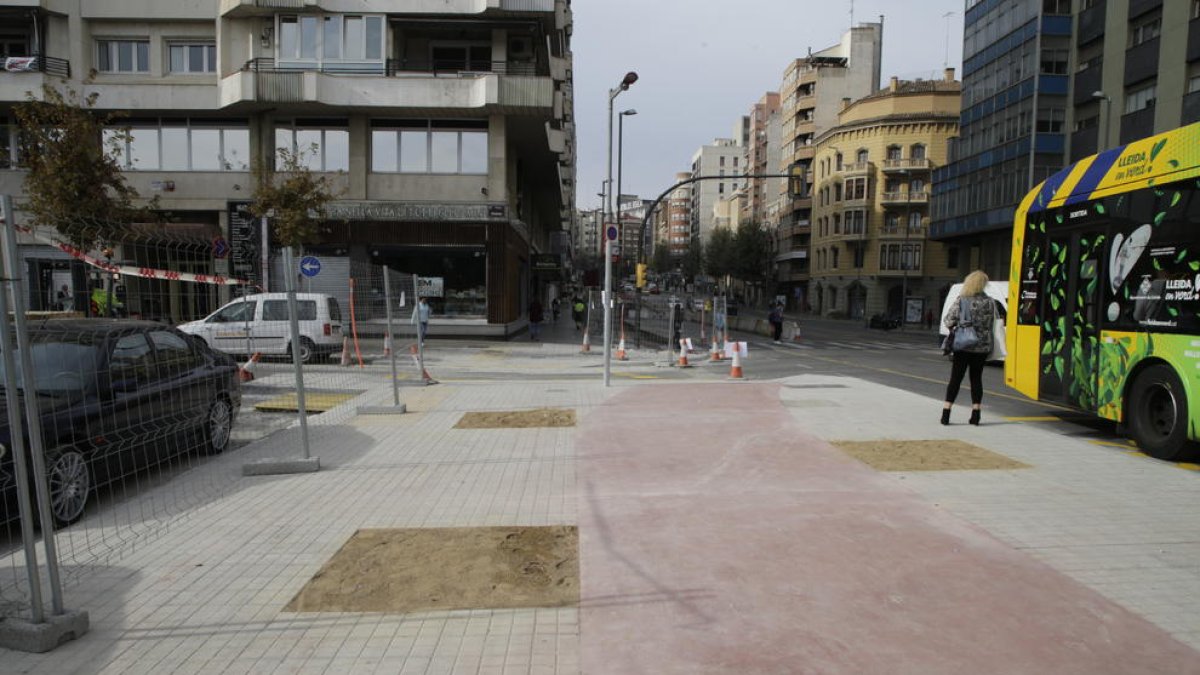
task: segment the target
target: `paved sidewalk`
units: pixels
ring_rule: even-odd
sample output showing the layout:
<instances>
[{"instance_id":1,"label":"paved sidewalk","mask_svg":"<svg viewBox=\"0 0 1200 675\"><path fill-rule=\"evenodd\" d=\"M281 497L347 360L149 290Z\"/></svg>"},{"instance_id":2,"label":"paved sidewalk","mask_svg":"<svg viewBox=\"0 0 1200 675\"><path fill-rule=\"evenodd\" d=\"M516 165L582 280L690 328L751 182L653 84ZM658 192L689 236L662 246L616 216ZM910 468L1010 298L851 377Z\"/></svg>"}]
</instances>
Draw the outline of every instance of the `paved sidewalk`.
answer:
<instances>
[{"instance_id":1,"label":"paved sidewalk","mask_svg":"<svg viewBox=\"0 0 1200 675\"><path fill-rule=\"evenodd\" d=\"M685 382L648 380L664 373L661 354L634 352L627 363L614 362L613 387L601 387L600 353L580 354L578 344L520 341L431 346L427 366L442 385L401 389L406 415L361 417L348 405L313 420L314 453L323 463L319 474L243 478L239 468L248 458L296 453L293 429L183 475L162 490L220 484L222 489L181 513L165 513L162 531L113 556L110 563L71 571L67 604L90 612L92 629L83 638L46 655L0 654L0 671L59 673L865 673L1200 673L1200 540L1191 521L1200 498L1200 475L1024 424L987 419L980 428L937 425L938 402L854 379L807 375L773 383L748 368L752 381L730 383L726 368L693 368ZM448 611L410 614L288 613L282 607L357 528L579 524L581 562L581 608ZM838 453L827 440L959 437L1032 465L1027 470L880 474ZM462 412L528 409L543 406L574 408L580 419L577 429L453 430ZM390 403L390 387L381 379L353 405ZM86 527L64 533L71 546L85 546Z\"/></svg>"}]
</instances>

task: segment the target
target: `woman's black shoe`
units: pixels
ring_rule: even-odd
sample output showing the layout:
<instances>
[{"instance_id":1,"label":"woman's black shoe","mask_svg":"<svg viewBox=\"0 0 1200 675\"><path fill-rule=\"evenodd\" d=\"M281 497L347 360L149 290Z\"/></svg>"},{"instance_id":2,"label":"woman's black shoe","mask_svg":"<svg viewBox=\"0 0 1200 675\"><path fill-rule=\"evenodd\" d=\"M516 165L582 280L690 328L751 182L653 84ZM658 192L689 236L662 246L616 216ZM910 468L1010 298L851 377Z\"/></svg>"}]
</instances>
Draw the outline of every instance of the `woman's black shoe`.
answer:
<instances>
[{"instance_id":1,"label":"woman's black shoe","mask_svg":"<svg viewBox=\"0 0 1200 675\"><path fill-rule=\"evenodd\" d=\"M969 420L969 424L978 426L980 422L980 409L974 409L971 413Z\"/></svg>"},{"instance_id":2,"label":"woman's black shoe","mask_svg":"<svg viewBox=\"0 0 1200 675\"><path fill-rule=\"evenodd\" d=\"M941 425L949 425L950 421L950 409L943 409L941 417Z\"/></svg>"}]
</instances>

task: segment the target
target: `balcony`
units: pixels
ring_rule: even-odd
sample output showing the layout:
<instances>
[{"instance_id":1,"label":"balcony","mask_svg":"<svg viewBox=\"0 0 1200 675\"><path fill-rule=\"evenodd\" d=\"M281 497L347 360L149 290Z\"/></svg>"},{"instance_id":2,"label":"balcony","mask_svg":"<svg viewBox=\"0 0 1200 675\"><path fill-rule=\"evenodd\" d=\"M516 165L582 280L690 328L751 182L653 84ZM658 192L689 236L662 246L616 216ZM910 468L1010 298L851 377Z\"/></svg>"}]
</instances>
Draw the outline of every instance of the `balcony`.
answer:
<instances>
[{"instance_id":1,"label":"balcony","mask_svg":"<svg viewBox=\"0 0 1200 675\"><path fill-rule=\"evenodd\" d=\"M883 238L914 239L924 238L927 234L927 229L924 224L919 226L913 225L906 227L904 225L884 226L879 229L879 236Z\"/></svg>"},{"instance_id":2,"label":"balcony","mask_svg":"<svg viewBox=\"0 0 1200 675\"><path fill-rule=\"evenodd\" d=\"M932 164L928 158L901 158L897 159L886 159L883 161L882 168L885 174L889 173L926 172L932 170Z\"/></svg>"},{"instance_id":3,"label":"balcony","mask_svg":"<svg viewBox=\"0 0 1200 675\"><path fill-rule=\"evenodd\" d=\"M0 58L0 100L11 101L22 101L26 99L26 93L31 92L39 97L46 76L70 78L70 65L68 60L41 55L35 55L26 57L14 57Z\"/></svg>"},{"instance_id":4,"label":"balcony","mask_svg":"<svg viewBox=\"0 0 1200 675\"><path fill-rule=\"evenodd\" d=\"M928 203L929 199L929 193L924 191L915 192L901 191L883 192L880 197L880 203L884 205L924 205Z\"/></svg>"},{"instance_id":5,"label":"balcony","mask_svg":"<svg viewBox=\"0 0 1200 675\"><path fill-rule=\"evenodd\" d=\"M861 210L869 208L871 207L871 200L867 197L853 199L847 198L838 203L839 207L844 210Z\"/></svg>"},{"instance_id":6,"label":"balcony","mask_svg":"<svg viewBox=\"0 0 1200 675\"><path fill-rule=\"evenodd\" d=\"M492 70L468 71L440 71L424 65L399 62L395 60L373 63L326 65L285 65L277 67L272 58L258 58L247 62L243 69L222 79L219 86L222 107L248 102L271 103L313 102L336 106L357 107L390 107L416 109L493 109L503 112L538 113L551 114L556 106L553 80L522 64L491 62Z\"/></svg>"},{"instance_id":7,"label":"balcony","mask_svg":"<svg viewBox=\"0 0 1200 675\"><path fill-rule=\"evenodd\" d=\"M849 175L867 174L874 172L874 163L869 161L860 162L846 163L837 169L838 173Z\"/></svg>"}]
</instances>

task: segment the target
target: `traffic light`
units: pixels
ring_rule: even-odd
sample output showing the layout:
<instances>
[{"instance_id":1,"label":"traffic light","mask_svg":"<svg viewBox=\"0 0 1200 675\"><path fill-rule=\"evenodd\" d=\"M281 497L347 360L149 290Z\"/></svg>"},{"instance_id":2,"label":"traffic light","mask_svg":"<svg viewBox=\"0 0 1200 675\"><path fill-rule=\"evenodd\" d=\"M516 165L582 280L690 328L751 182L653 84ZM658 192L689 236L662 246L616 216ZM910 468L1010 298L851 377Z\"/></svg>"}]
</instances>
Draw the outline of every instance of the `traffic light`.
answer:
<instances>
[{"instance_id":1,"label":"traffic light","mask_svg":"<svg viewBox=\"0 0 1200 675\"><path fill-rule=\"evenodd\" d=\"M636 287L640 289L645 287L646 283L646 273L647 265L644 263L638 263L636 267Z\"/></svg>"}]
</instances>

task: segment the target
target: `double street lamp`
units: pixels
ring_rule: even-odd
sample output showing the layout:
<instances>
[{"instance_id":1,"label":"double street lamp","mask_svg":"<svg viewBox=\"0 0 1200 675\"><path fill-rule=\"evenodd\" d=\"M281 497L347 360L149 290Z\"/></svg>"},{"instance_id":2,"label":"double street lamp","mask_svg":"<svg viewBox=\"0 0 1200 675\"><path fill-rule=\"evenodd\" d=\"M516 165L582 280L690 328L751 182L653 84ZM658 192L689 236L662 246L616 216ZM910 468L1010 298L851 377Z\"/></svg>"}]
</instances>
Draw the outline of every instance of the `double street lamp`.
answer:
<instances>
[{"instance_id":1,"label":"double street lamp","mask_svg":"<svg viewBox=\"0 0 1200 675\"><path fill-rule=\"evenodd\" d=\"M613 238L609 237L608 228L613 227L612 168L613 122L614 102L616 98L638 80L637 72L629 71L617 87L608 92L607 161L607 185L609 186L606 204L607 211L604 236L604 254L605 272L601 297L603 305L604 328L603 341L604 358L603 381L605 386L610 386L612 327L612 245Z\"/></svg>"}]
</instances>

